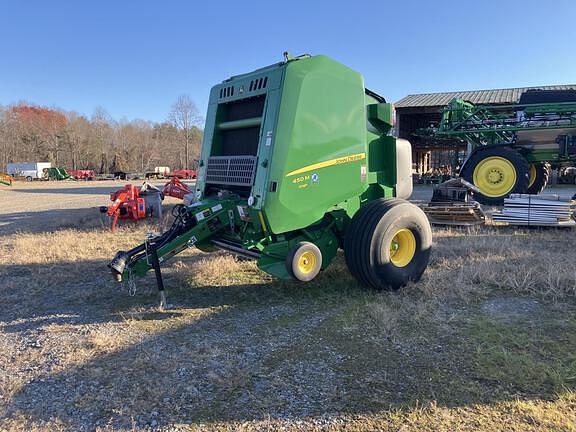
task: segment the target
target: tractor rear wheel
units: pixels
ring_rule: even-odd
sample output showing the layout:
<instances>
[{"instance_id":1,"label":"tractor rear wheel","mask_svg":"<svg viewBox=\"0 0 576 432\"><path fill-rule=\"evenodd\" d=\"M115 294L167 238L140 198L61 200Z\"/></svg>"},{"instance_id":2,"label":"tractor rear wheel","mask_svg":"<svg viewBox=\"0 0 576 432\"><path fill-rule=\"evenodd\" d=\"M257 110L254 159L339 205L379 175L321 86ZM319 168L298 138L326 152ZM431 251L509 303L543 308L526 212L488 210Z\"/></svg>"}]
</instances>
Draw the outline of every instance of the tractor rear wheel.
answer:
<instances>
[{"instance_id":1,"label":"tractor rear wheel","mask_svg":"<svg viewBox=\"0 0 576 432\"><path fill-rule=\"evenodd\" d=\"M365 285L379 290L384 289L397 289L405 285L410 281L416 281L420 279L428 264L431 249L432 239L431 227L427 218L421 209L405 200L397 199L379 199L371 202L362 207L354 216L345 236L344 249L347 266L355 278Z\"/></svg>"},{"instance_id":2,"label":"tractor rear wheel","mask_svg":"<svg viewBox=\"0 0 576 432\"><path fill-rule=\"evenodd\" d=\"M529 165L525 158L516 151L506 147L497 146L482 149L473 153L466 163L462 170L461 177L473 184L479 189L480 193L475 193L475 199L483 204L494 205L502 205L506 197L513 193L526 193L529 181Z\"/></svg>"},{"instance_id":3,"label":"tractor rear wheel","mask_svg":"<svg viewBox=\"0 0 576 432\"><path fill-rule=\"evenodd\" d=\"M530 164L529 171L529 181L527 193L530 194L538 194L542 192L546 186L548 182L551 171L551 167L549 163L546 162L542 163L536 163Z\"/></svg>"}]
</instances>

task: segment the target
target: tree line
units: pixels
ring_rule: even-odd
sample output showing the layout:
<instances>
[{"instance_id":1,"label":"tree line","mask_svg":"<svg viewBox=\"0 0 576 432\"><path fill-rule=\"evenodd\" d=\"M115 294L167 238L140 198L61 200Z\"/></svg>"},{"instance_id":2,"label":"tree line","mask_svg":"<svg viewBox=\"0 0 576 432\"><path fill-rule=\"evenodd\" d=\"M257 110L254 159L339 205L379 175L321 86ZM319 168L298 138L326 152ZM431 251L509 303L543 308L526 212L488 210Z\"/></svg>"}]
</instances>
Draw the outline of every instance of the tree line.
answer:
<instances>
[{"instance_id":1,"label":"tree line","mask_svg":"<svg viewBox=\"0 0 576 432\"><path fill-rule=\"evenodd\" d=\"M146 171L158 166L167 166L172 169L193 168L194 162L199 156L203 132L201 128L202 120L195 105L189 96L183 94L173 105L165 122L154 122L142 120L124 121L117 121L111 118L103 108L97 108L90 117L71 112L21 103L0 108L0 172L5 170L8 163L15 162L51 162L53 166L63 167L69 169L92 169L99 173L113 173L119 171Z\"/></svg>"}]
</instances>

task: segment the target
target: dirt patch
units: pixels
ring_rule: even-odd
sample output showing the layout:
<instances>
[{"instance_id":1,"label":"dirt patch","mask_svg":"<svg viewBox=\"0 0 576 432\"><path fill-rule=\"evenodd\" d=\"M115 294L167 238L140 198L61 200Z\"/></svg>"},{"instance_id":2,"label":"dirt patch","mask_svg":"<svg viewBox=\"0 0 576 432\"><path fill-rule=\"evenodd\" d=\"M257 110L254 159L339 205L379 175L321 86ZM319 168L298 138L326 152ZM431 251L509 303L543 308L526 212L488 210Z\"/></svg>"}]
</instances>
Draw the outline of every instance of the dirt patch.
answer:
<instances>
[{"instance_id":1,"label":"dirt patch","mask_svg":"<svg viewBox=\"0 0 576 432\"><path fill-rule=\"evenodd\" d=\"M544 310L544 306L537 300L528 298L508 297L500 297L488 300L482 303L481 308L488 316L502 320L512 320L521 318L523 319L538 320L541 316Z\"/></svg>"}]
</instances>

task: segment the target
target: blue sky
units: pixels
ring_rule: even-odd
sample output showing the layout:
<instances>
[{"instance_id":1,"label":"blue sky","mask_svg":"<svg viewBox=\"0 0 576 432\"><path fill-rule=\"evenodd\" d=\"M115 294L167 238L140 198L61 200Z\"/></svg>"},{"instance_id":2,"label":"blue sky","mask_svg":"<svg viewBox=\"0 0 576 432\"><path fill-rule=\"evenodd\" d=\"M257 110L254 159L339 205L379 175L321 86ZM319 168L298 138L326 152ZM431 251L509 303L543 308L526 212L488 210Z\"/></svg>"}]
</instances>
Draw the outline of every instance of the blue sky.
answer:
<instances>
[{"instance_id":1,"label":"blue sky","mask_svg":"<svg viewBox=\"0 0 576 432\"><path fill-rule=\"evenodd\" d=\"M568 0L540 1L410 1L265 1L92 1L4 1L0 9L0 106L23 100L89 115L100 105L116 119L165 120L172 104L180 94L189 93L204 115L210 86L232 75L245 72L280 60L282 52L326 54L363 73L368 87L394 101L408 94L425 92L576 83L576 24L576 2Z\"/></svg>"}]
</instances>

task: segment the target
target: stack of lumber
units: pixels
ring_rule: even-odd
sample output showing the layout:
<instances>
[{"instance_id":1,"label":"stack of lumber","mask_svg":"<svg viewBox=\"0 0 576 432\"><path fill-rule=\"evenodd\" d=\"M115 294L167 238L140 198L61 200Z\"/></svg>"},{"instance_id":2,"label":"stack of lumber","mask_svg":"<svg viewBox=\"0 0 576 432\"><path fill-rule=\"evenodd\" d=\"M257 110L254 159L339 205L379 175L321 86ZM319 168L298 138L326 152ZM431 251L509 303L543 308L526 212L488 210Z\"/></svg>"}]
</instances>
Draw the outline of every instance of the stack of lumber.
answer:
<instances>
[{"instance_id":1,"label":"stack of lumber","mask_svg":"<svg viewBox=\"0 0 576 432\"><path fill-rule=\"evenodd\" d=\"M485 224L485 216L478 202L472 201L470 202L431 202L427 204L421 204L420 206L423 210L432 224L439 225L468 226Z\"/></svg>"},{"instance_id":2,"label":"stack of lumber","mask_svg":"<svg viewBox=\"0 0 576 432\"><path fill-rule=\"evenodd\" d=\"M576 225L576 221L574 218L576 207L576 201L561 197L557 195L541 195L513 194L504 200L504 207L500 212L496 212L492 214L493 221L506 223L510 225L533 226L547 226L570 227Z\"/></svg>"}]
</instances>

